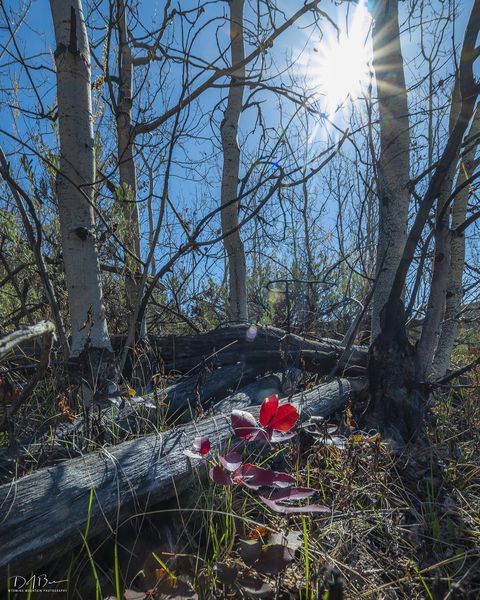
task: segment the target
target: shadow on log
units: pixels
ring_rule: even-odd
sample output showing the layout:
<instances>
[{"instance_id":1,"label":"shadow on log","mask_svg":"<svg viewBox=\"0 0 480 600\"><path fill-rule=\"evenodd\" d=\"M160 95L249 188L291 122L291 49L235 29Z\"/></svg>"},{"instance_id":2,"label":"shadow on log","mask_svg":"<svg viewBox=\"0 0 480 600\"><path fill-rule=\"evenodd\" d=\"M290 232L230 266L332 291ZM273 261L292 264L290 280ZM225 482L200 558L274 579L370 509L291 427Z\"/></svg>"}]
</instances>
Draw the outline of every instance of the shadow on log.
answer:
<instances>
[{"instance_id":1,"label":"shadow on log","mask_svg":"<svg viewBox=\"0 0 480 600\"><path fill-rule=\"evenodd\" d=\"M177 428L162 434L154 434L70 460L54 467L41 469L12 483L0 486L0 545L1 549L0 565L3 575L8 564L11 569L36 569L81 543L86 528L91 494L93 499L91 506L88 533L89 537L107 531L114 531L126 515L146 510L149 505L172 497L187 487L201 466L193 465L183 452L197 435L207 435L210 439L214 450L222 446L231 438L230 415L222 414ZM314 415L326 416L342 408L348 399L365 386L362 380L339 379L295 395L290 400L298 406L302 422ZM258 415L259 406L247 408L253 414Z\"/></svg>"}]
</instances>

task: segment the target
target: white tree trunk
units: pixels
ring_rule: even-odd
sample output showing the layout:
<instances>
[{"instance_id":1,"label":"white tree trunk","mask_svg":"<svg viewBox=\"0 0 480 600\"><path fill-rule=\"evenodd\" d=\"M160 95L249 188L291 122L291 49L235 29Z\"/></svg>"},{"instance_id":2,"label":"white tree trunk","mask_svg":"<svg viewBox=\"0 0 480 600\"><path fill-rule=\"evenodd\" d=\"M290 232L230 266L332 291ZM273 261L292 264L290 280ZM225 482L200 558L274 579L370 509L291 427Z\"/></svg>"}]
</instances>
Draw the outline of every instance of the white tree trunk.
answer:
<instances>
[{"instance_id":1,"label":"white tree trunk","mask_svg":"<svg viewBox=\"0 0 480 600\"><path fill-rule=\"evenodd\" d=\"M400 40L397 0L378 0L374 13L373 42L373 65L375 73L379 106L381 154L378 165L379 222L376 275L377 281L372 303L372 341L380 331L380 313L389 296L394 278L403 252L407 234L409 195L407 184L409 180L409 150L410 140L407 97Z\"/></svg>"},{"instance_id":2,"label":"white tree trunk","mask_svg":"<svg viewBox=\"0 0 480 600\"><path fill-rule=\"evenodd\" d=\"M133 256L140 258L141 254L140 239L140 223L137 199L137 187L136 168L133 154L134 146L134 130L132 120L132 113L133 65L132 54L128 39L125 4L124 0L117 0L117 24L119 36L119 75L120 81L116 116L118 144L118 158L121 192L122 196L120 200L125 220L125 244L128 251L125 255L126 284L126 301L129 318L133 318L136 311L137 304L141 299L141 276L139 264ZM146 334L144 317L140 333L141 337Z\"/></svg>"},{"instance_id":3,"label":"white tree trunk","mask_svg":"<svg viewBox=\"0 0 480 600\"><path fill-rule=\"evenodd\" d=\"M237 136L243 100L245 69L243 65L232 73L227 105L221 127L221 136L224 159L221 193L221 201L222 207L221 216L222 234L226 233L238 225L239 202L234 200L237 199L240 164L240 152ZM245 252L239 231L238 230L223 239L228 261L229 285L229 316L234 321L242 322L248 320ZM230 12L230 35L232 64L237 64L244 60L244 50L243 17L244 0L229 0Z\"/></svg>"},{"instance_id":4,"label":"white tree trunk","mask_svg":"<svg viewBox=\"0 0 480 600\"><path fill-rule=\"evenodd\" d=\"M445 177L439 197L437 201L435 232L434 237L435 245L433 269L426 313L419 342L417 348L417 373L422 380L426 380L431 374L433 357L439 337L446 306L445 302L449 277L451 249L451 233L449 227L449 219L450 211L447 205L451 192L457 166L454 161ZM452 95L449 122L449 136L454 127L460 111L460 93L459 82L456 81Z\"/></svg>"},{"instance_id":5,"label":"white tree trunk","mask_svg":"<svg viewBox=\"0 0 480 600\"><path fill-rule=\"evenodd\" d=\"M451 357L458 331L459 325L458 319L461 308L463 296L463 274L465 262L465 237L463 232L457 234L456 229L465 221L470 190L470 186L466 186L456 195L452 209L450 252L450 260L448 278L448 284L445 297L445 312L443 320L433 363L432 373L435 378L444 376L450 366ZM479 143L478 138L480 134L480 111L477 106L467 138L475 140L468 149L468 152L460 165L458 177L456 183L456 187L461 186L473 173L478 166L475 155Z\"/></svg>"},{"instance_id":6,"label":"white tree trunk","mask_svg":"<svg viewBox=\"0 0 480 600\"><path fill-rule=\"evenodd\" d=\"M56 43L55 57L57 76L57 92L60 145L60 170L57 180L57 194L66 282L72 330L71 357L77 357L89 343L91 347L111 350L103 303L101 280L95 238L95 223L93 207L93 184L95 180L95 163L91 100L90 54L81 0L50 0Z\"/></svg>"}]
</instances>

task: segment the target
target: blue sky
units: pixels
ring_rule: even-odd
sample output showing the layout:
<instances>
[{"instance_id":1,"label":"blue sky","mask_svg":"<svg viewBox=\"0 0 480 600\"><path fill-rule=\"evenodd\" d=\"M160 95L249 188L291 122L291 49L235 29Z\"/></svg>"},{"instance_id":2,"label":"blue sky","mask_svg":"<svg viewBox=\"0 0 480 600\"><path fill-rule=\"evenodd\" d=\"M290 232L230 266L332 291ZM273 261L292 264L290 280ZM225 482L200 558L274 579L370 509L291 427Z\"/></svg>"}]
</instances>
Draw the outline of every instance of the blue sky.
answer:
<instances>
[{"instance_id":1,"label":"blue sky","mask_svg":"<svg viewBox=\"0 0 480 600\"><path fill-rule=\"evenodd\" d=\"M219 198L221 160L218 144L218 128L222 113L218 101L227 94L225 88L206 91L192 108L188 123L193 129L192 136L182 139L175 152L177 163L172 172L171 195L173 204L179 209L200 215L208 208L215 206ZM45 65L47 70L32 70L31 74L39 84L39 92L46 109L52 107L55 95L55 80L52 68L53 31L48 0L32 0L29 12L16 37L16 41L22 54L31 57L31 66ZM311 68L325 47L335 45L334 28L325 20L321 21L324 40L320 39L319 31L311 28L312 17L306 17L277 40L269 54L278 70L292 57L298 67L296 76L305 75L312 89L318 84L316 69ZM49 145L55 146L55 139L50 124L40 124L26 115L19 115L14 125L12 118L13 112L2 103L0 107L1 127L16 134L24 141L30 142L38 132ZM276 145L275 137L282 133L282 121L286 123L294 108L290 102L280 103L271 92L260 93L266 127L272 129L271 138L263 150L267 152ZM198 37L194 47L195 53L209 61L218 54L217 44L224 48L228 43L228 30L225 25L218 27L214 20ZM20 88L18 96L23 107L36 110L37 100L24 71L19 75L18 67L0 68L1 88L7 91L11 86L14 71ZM419 29L404 35L402 40L408 83L413 84L420 75L418 61L414 60L419 46ZM251 107L242 117L240 138L242 142L243 157L246 165L257 150L259 135L249 133L255 123L256 113ZM343 31L350 30L358 8L352 3L345 3L340 6L326 2L320 5ZM157 114L176 103L179 91L178 86L179 67L172 66L164 96L154 103L152 114ZM325 119L312 119L311 131L317 131L310 141L312 154L328 145L329 136L338 136ZM141 17L148 26L158 24L162 14L163 2L142 2ZM319 205L326 201L323 225L326 229L335 222L336 205L328 202L327 196L322 197L321 175L313 184L318 187ZM183 233L170 215L171 230L167 229L163 247L167 253L171 244L177 243ZM472 2L467 0L462 5L456 27L456 40L459 44ZM204 19L214 19L225 11L227 5L222 2L205 2L206 9ZM12 160L13 165L22 144L16 144L0 133L1 144L8 150L16 150ZM410 92L410 102L415 106L424 101L424 90L420 87ZM101 22L96 18L88 23L99 28L90 32L93 43L103 35ZM277 3L290 14L304 2L291 0ZM160 82L158 71L152 68L147 82L155 92ZM348 113L337 113L333 118L341 129L347 125ZM319 112L333 112L320 94L316 99ZM211 273L218 277L224 264L220 260L213 263ZM406 18L409 5L405 2L400 2L402 21ZM281 219L280 212L270 213L268 207L265 212L266 219ZM183 0L180 4L185 8L197 6L197 1ZM5 0L6 10L18 6L17 0ZM438 73L451 71L451 62L447 61ZM163 182L160 162L156 193ZM107 138L111 122L106 121L102 131ZM160 133L168 135L171 125L170 121ZM347 142L342 150L346 153L353 151ZM161 138L153 138L153 146L161 145ZM268 157L273 161L282 159L274 153ZM432 8L427 8L426 18L433 16ZM250 19L252 12L246 9L246 20ZM215 106L214 119L209 120ZM163 251L159 250L158 259L162 258ZM443 52L448 53L451 48L445 47ZM342 78L341 67L337 77ZM98 74L98 69L94 67L94 75ZM113 150L111 135L109 144ZM416 132L421 132L421 123ZM145 193L141 188L140 196ZM5 56L1 64L5 65Z\"/></svg>"}]
</instances>

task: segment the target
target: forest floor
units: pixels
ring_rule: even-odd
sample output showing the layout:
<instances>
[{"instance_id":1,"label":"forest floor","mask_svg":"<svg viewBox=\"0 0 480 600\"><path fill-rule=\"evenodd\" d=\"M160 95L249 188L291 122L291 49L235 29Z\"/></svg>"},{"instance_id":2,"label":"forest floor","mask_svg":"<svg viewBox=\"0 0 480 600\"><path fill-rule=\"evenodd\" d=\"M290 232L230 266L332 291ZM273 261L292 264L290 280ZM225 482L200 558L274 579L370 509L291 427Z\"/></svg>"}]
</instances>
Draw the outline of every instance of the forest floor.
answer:
<instances>
[{"instance_id":1,"label":"forest floor","mask_svg":"<svg viewBox=\"0 0 480 600\"><path fill-rule=\"evenodd\" d=\"M364 407L355 405L278 446L254 452L248 461L293 474L297 485L317 490L311 501L329 508L325 513L279 514L261 501L259 493L244 486L222 486L202 477L176 498L131 519L114 539L96 539L51 566L57 579L68 579L68 597L89 600L100 598L139 600L150 598L292 598L332 600L349 599L441 599L480 598L480 397L477 386L445 390L432 398L431 416L422 440L400 452L392 453L379 437L355 433L355 417ZM26 594L10 593L8 598L24 598ZM61 408L68 421L68 405ZM60 600L62 593L51 597Z\"/></svg>"},{"instance_id":2,"label":"forest floor","mask_svg":"<svg viewBox=\"0 0 480 600\"><path fill-rule=\"evenodd\" d=\"M344 440L325 423L311 440L302 439L300 444L293 443L281 453L284 470L296 473L298 483L318 489L318 500L333 509L325 514L280 516L270 511L252 494L237 488L219 488L210 483L199 486L187 508L180 537L185 542L172 550L177 556L188 555L183 562L177 558L175 576L182 572L203 598L256 597L320 599L406 599L425 598L439 600L480 597L480 406L478 391L454 393L436 399L433 409L435 424L420 443L395 456L380 442L356 435Z\"/></svg>"}]
</instances>

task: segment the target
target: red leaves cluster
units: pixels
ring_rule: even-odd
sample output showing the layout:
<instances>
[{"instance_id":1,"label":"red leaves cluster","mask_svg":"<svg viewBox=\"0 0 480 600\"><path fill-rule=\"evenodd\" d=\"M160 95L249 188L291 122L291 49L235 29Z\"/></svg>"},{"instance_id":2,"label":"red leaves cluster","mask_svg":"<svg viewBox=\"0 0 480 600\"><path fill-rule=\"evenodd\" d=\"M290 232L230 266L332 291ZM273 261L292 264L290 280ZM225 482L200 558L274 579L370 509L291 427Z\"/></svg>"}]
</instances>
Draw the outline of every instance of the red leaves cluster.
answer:
<instances>
[{"instance_id":1,"label":"red leaves cluster","mask_svg":"<svg viewBox=\"0 0 480 600\"><path fill-rule=\"evenodd\" d=\"M194 439L192 443L193 450L185 449L184 454L192 458L199 458L201 459L206 457L210 451L211 445L209 438L206 436L202 436Z\"/></svg>"},{"instance_id":2,"label":"red leaves cluster","mask_svg":"<svg viewBox=\"0 0 480 600\"><path fill-rule=\"evenodd\" d=\"M284 441L293 437L294 433L288 433L295 425L299 417L298 411L293 404L287 403L279 406L279 400L277 395L270 395L261 405L259 417L260 427L253 416L248 412L237 410L233 410L231 414L232 427L236 435L247 441L255 441L266 440L274 442L279 442Z\"/></svg>"},{"instance_id":3,"label":"red leaves cluster","mask_svg":"<svg viewBox=\"0 0 480 600\"><path fill-rule=\"evenodd\" d=\"M314 489L298 487L292 488L296 478L287 473L269 470L250 463L242 463L242 457L238 452L232 451L224 455L219 456L219 464L214 464L209 471L210 478L215 484L223 486L242 485L250 489L257 490L263 487L277 488L269 498L261 496L261 500L272 510L281 514L322 512L329 511L327 507L319 505L297 506L288 505L289 501L309 498L315 493ZM236 435L244 441L270 441L274 442L283 441L290 438L294 435L291 431L300 416L292 403L279 404L278 395L270 395L261 405L258 424L255 418L248 412L236 410L232 411L231 416L232 427ZM184 451L187 456L206 460L211 448L211 444L208 437L203 436L193 439L192 448Z\"/></svg>"}]
</instances>

